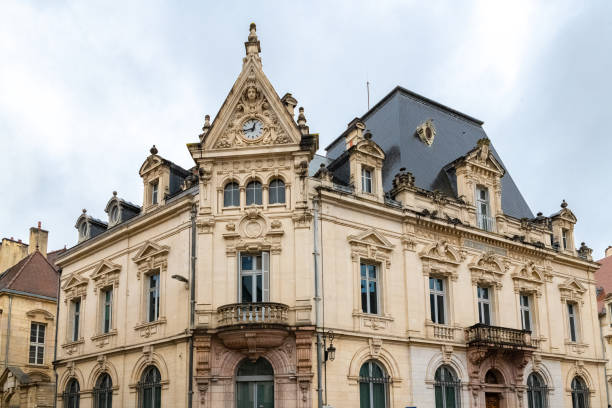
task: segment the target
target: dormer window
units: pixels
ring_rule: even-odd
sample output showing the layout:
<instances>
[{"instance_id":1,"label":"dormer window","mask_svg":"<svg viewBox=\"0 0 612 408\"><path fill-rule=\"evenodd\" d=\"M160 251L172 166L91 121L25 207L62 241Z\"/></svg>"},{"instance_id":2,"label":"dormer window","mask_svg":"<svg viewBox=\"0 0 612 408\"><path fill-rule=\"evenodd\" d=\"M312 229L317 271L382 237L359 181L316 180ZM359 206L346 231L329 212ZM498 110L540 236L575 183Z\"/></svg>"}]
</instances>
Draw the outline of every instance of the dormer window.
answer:
<instances>
[{"instance_id":1,"label":"dormer window","mask_svg":"<svg viewBox=\"0 0 612 408\"><path fill-rule=\"evenodd\" d=\"M483 186L476 186L476 204L478 227L484 230L489 231L493 231L494 224L491 215L489 197L489 192L487 188Z\"/></svg>"},{"instance_id":2,"label":"dormer window","mask_svg":"<svg viewBox=\"0 0 612 408\"><path fill-rule=\"evenodd\" d=\"M158 181L156 180L150 184L151 194L151 204L154 205L158 203Z\"/></svg>"},{"instance_id":3,"label":"dormer window","mask_svg":"<svg viewBox=\"0 0 612 408\"><path fill-rule=\"evenodd\" d=\"M362 188L362 192L367 193L372 193L372 173L371 169L366 168L362 166L361 174Z\"/></svg>"}]
</instances>

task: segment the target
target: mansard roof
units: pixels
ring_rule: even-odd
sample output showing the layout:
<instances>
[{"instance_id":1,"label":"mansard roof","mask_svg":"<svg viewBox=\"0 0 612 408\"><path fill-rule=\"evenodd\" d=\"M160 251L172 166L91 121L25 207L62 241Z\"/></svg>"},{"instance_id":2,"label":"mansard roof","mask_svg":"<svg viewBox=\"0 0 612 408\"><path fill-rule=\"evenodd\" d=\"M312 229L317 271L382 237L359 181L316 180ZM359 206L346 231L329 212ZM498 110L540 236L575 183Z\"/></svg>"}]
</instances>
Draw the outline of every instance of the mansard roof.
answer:
<instances>
[{"instance_id":1,"label":"mansard roof","mask_svg":"<svg viewBox=\"0 0 612 408\"><path fill-rule=\"evenodd\" d=\"M415 176L415 186L427 190L439 190L451 196L457 196L456 179L453 168L446 166L474 149L480 139L487 138L481 121L398 86L367 112L360 119L372 133L374 141L384 150L386 157L383 167L383 184L385 191L391 190L393 178L403 166ZM502 178L502 208L505 214L518 218L533 218L533 214L510 175L507 171ZM343 134L326 148L328 159L342 161L346 149ZM425 143L419 136L417 129L428 122L433 124L435 131L430 144ZM489 148L497 162L507 170L492 143ZM333 176L342 180L343 166L336 163Z\"/></svg>"}]
</instances>

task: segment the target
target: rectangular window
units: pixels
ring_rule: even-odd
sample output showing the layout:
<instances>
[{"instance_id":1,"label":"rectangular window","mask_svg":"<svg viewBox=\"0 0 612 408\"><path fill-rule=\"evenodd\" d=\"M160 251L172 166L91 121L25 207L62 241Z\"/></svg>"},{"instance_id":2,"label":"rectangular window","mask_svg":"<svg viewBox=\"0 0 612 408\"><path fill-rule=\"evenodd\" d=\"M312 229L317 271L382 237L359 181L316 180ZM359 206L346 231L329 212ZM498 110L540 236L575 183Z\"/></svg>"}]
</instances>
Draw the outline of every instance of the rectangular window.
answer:
<instances>
[{"instance_id":1,"label":"rectangular window","mask_svg":"<svg viewBox=\"0 0 612 408\"><path fill-rule=\"evenodd\" d=\"M147 321L152 322L158 320L159 316L160 285L159 281L160 277L159 272L157 272L152 274L148 275L149 282L148 289L148 310Z\"/></svg>"},{"instance_id":2,"label":"rectangular window","mask_svg":"<svg viewBox=\"0 0 612 408\"><path fill-rule=\"evenodd\" d=\"M371 170L364 168L362 168L362 172L361 176L362 180L362 191L368 193L372 193L372 175Z\"/></svg>"},{"instance_id":3,"label":"rectangular window","mask_svg":"<svg viewBox=\"0 0 612 408\"><path fill-rule=\"evenodd\" d=\"M154 181L156 182L151 183L151 204L157 204L158 202L158 181Z\"/></svg>"},{"instance_id":4,"label":"rectangular window","mask_svg":"<svg viewBox=\"0 0 612 408\"><path fill-rule=\"evenodd\" d=\"M101 292L102 296L101 298L102 300L102 315L101 313L102 319L102 333L109 333L112 328L112 305L113 291L112 287L106 289Z\"/></svg>"},{"instance_id":5,"label":"rectangular window","mask_svg":"<svg viewBox=\"0 0 612 408\"><path fill-rule=\"evenodd\" d=\"M577 327L576 308L574 304L570 303L567 304L567 305L569 325L569 333L570 341L575 342L577 341Z\"/></svg>"},{"instance_id":6,"label":"rectangular window","mask_svg":"<svg viewBox=\"0 0 612 408\"><path fill-rule=\"evenodd\" d=\"M490 289L487 287L482 287L478 286L477 289L478 299L479 321L481 324L490 325L491 323L491 306Z\"/></svg>"},{"instance_id":7,"label":"rectangular window","mask_svg":"<svg viewBox=\"0 0 612 408\"><path fill-rule=\"evenodd\" d=\"M477 186L476 189L476 205L478 224L479 228L488 231L493 231L493 219L491 216L489 202L489 193L487 187Z\"/></svg>"},{"instance_id":8,"label":"rectangular window","mask_svg":"<svg viewBox=\"0 0 612 408\"><path fill-rule=\"evenodd\" d=\"M361 263L360 267L361 283L361 295L362 313L377 314L379 313L379 295L378 272L377 266L372 264Z\"/></svg>"},{"instance_id":9,"label":"rectangular window","mask_svg":"<svg viewBox=\"0 0 612 408\"><path fill-rule=\"evenodd\" d=\"M567 231L566 229L562 229L562 242L563 248L565 251L568 247L568 242Z\"/></svg>"},{"instance_id":10,"label":"rectangular window","mask_svg":"<svg viewBox=\"0 0 612 408\"><path fill-rule=\"evenodd\" d=\"M269 252L255 253L257 254L240 253L240 289L239 298L241 303L269 302Z\"/></svg>"},{"instance_id":11,"label":"rectangular window","mask_svg":"<svg viewBox=\"0 0 612 408\"><path fill-rule=\"evenodd\" d=\"M81 304L81 299L77 298L72 301L72 328L71 341L79 341L80 320Z\"/></svg>"},{"instance_id":12,"label":"rectangular window","mask_svg":"<svg viewBox=\"0 0 612 408\"><path fill-rule=\"evenodd\" d=\"M522 327L523 330L532 331L532 323L530 299L530 295L520 294L520 308Z\"/></svg>"},{"instance_id":13,"label":"rectangular window","mask_svg":"<svg viewBox=\"0 0 612 408\"><path fill-rule=\"evenodd\" d=\"M431 318L432 322L439 324L446 324L445 313L445 281L442 279L429 277L430 299L430 308Z\"/></svg>"},{"instance_id":14,"label":"rectangular window","mask_svg":"<svg viewBox=\"0 0 612 408\"><path fill-rule=\"evenodd\" d=\"M29 364L43 364L44 362L45 333L46 325L39 323L31 323L30 341L29 356Z\"/></svg>"}]
</instances>

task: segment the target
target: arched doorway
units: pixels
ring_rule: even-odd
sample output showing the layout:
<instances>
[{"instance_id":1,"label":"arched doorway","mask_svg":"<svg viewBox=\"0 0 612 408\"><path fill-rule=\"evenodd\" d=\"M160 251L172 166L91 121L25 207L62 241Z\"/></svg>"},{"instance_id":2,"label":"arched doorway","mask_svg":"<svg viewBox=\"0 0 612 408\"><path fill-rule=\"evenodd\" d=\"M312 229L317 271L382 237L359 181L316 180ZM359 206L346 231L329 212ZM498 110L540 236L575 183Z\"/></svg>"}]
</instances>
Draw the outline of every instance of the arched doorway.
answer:
<instances>
[{"instance_id":1,"label":"arched doorway","mask_svg":"<svg viewBox=\"0 0 612 408\"><path fill-rule=\"evenodd\" d=\"M274 374L273 369L269 362L263 358L259 358L255 363L250 360L245 360L239 365L236 376L236 404L237 408L274 408Z\"/></svg>"},{"instance_id":2,"label":"arched doorway","mask_svg":"<svg viewBox=\"0 0 612 408\"><path fill-rule=\"evenodd\" d=\"M504 384L503 377L500 372L494 369L489 369L485 375L484 381L486 386L485 399L485 408L501 408L501 389L498 388Z\"/></svg>"}]
</instances>

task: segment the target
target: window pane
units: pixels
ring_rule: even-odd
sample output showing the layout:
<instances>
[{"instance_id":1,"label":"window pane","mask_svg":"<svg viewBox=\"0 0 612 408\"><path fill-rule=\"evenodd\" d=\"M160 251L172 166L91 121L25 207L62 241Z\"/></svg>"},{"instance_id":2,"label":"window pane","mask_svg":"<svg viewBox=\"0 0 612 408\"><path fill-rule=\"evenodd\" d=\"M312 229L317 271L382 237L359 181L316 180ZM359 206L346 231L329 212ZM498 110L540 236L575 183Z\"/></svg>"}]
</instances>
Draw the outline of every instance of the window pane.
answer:
<instances>
[{"instance_id":1,"label":"window pane","mask_svg":"<svg viewBox=\"0 0 612 408\"><path fill-rule=\"evenodd\" d=\"M40 343L44 343L45 331L46 326L41 324L38 325L38 342Z\"/></svg>"},{"instance_id":2,"label":"window pane","mask_svg":"<svg viewBox=\"0 0 612 408\"><path fill-rule=\"evenodd\" d=\"M445 408L444 405L442 389L442 386L438 385L436 385L434 389L435 395L435 408Z\"/></svg>"},{"instance_id":3,"label":"window pane","mask_svg":"<svg viewBox=\"0 0 612 408\"><path fill-rule=\"evenodd\" d=\"M37 349L36 364L41 364L43 363L44 355L44 348L42 347L38 347Z\"/></svg>"},{"instance_id":4,"label":"window pane","mask_svg":"<svg viewBox=\"0 0 612 408\"><path fill-rule=\"evenodd\" d=\"M438 317L438 323L441 324L445 324L444 302L444 298L441 296L437 296L437 301Z\"/></svg>"},{"instance_id":5,"label":"window pane","mask_svg":"<svg viewBox=\"0 0 612 408\"><path fill-rule=\"evenodd\" d=\"M436 311L435 309L436 307L435 295L434 294L430 294L430 310L431 318L432 322L437 323L438 323Z\"/></svg>"},{"instance_id":6,"label":"window pane","mask_svg":"<svg viewBox=\"0 0 612 408\"><path fill-rule=\"evenodd\" d=\"M360 408L371 408L370 405L370 400L369 383L362 383L364 382L360 383Z\"/></svg>"},{"instance_id":7,"label":"window pane","mask_svg":"<svg viewBox=\"0 0 612 408\"><path fill-rule=\"evenodd\" d=\"M435 280L436 284L436 290L441 291L443 291L443 280L441 279L437 279Z\"/></svg>"},{"instance_id":8,"label":"window pane","mask_svg":"<svg viewBox=\"0 0 612 408\"><path fill-rule=\"evenodd\" d=\"M456 407L455 398L455 388L451 386L447 386L445 390L446 398L446 407L444 408L454 408Z\"/></svg>"},{"instance_id":9,"label":"window pane","mask_svg":"<svg viewBox=\"0 0 612 408\"><path fill-rule=\"evenodd\" d=\"M256 292L257 298L256 296L256 301L259 302L263 301L262 282L262 276L263 275L259 274L257 275L256 276L256 286L257 294Z\"/></svg>"},{"instance_id":10,"label":"window pane","mask_svg":"<svg viewBox=\"0 0 612 408\"><path fill-rule=\"evenodd\" d=\"M252 276L242 276L242 302L253 302L252 285Z\"/></svg>"},{"instance_id":11,"label":"window pane","mask_svg":"<svg viewBox=\"0 0 612 408\"><path fill-rule=\"evenodd\" d=\"M366 285L367 287L367 283L365 279L361 279L361 296L362 312L367 313L368 311L367 301L368 302L367 290Z\"/></svg>"},{"instance_id":12,"label":"window pane","mask_svg":"<svg viewBox=\"0 0 612 408\"><path fill-rule=\"evenodd\" d=\"M367 265L363 264L362 263L360 268L361 270L361 277L363 277L363 279L366 275L366 271Z\"/></svg>"},{"instance_id":13,"label":"window pane","mask_svg":"<svg viewBox=\"0 0 612 408\"><path fill-rule=\"evenodd\" d=\"M241 267L243 271L248 271L253 270L253 256L249 255L242 255L241 258L241 262L242 266Z\"/></svg>"},{"instance_id":14,"label":"window pane","mask_svg":"<svg viewBox=\"0 0 612 408\"><path fill-rule=\"evenodd\" d=\"M370 308L369 313L376 314L378 313L377 306L377 287L376 282L370 280L369 285L369 292L370 300L369 304Z\"/></svg>"},{"instance_id":15,"label":"window pane","mask_svg":"<svg viewBox=\"0 0 612 408\"><path fill-rule=\"evenodd\" d=\"M374 402L373 408L385 408L385 385L381 383L374 383L373 386L373 404Z\"/></svg>"},{"instance_id":16,"label":"window pane","mask_svg":"<svg viewBox=\"0 0 612 408\"><path fill-rule=\"evenodd\" d=\"M429 286L430 290L433 290L434 288L434 278L429 278Z\"/></svg>"},{"instance_id":17,"label":"window pane","mask_svg":"<svg viewBox=\"0 0 612 408\"><path fill-rule=\"evenodd\" d=\"M570 316L569 320L570 328L570 337L571 341L576 341L575 321L575 320L573 316Z\"/></svg>"},{"instance_id":18,"label":"window pane","mask_svg":"<svg viewBox=\"0 0 612 408\"><path fill-rule=\"evenodd\" d=\"M374 265L368 265L368 274L370 279L376 279L376 266Z\"/></svg>"},{"instance_id":19,"label":"window pane","mask_svg":"<svg viewBox=\"0 0 612 408\"><path fill-rule=\"evenodd\" d=\"M490 305L487 303L483 303L483 313L484 321L483 323L487 325L490 325L491 321L490 320Z\"/></svg>"},{"instance_id":20,"label":"window pane","mask_svg":"<svg viewBox=\"0 0 612 408\"><path fill-rule=\"evenodd\" d=\"M523 315L523 320L524 324L523 329L531 331L530 318L530 314L528 310L524 310Z\"/></svg>"},{"instance_id":21,"label":"window pane","mask_svg":"<svg viewBox=\"0 0 612 408\"><path fill-rule=\"evenodd\" d=\"M31 364L35 364L36 352L36 347L32 345L31 345L29 349L29 363Z\"/></svg>"}]
</instances>

